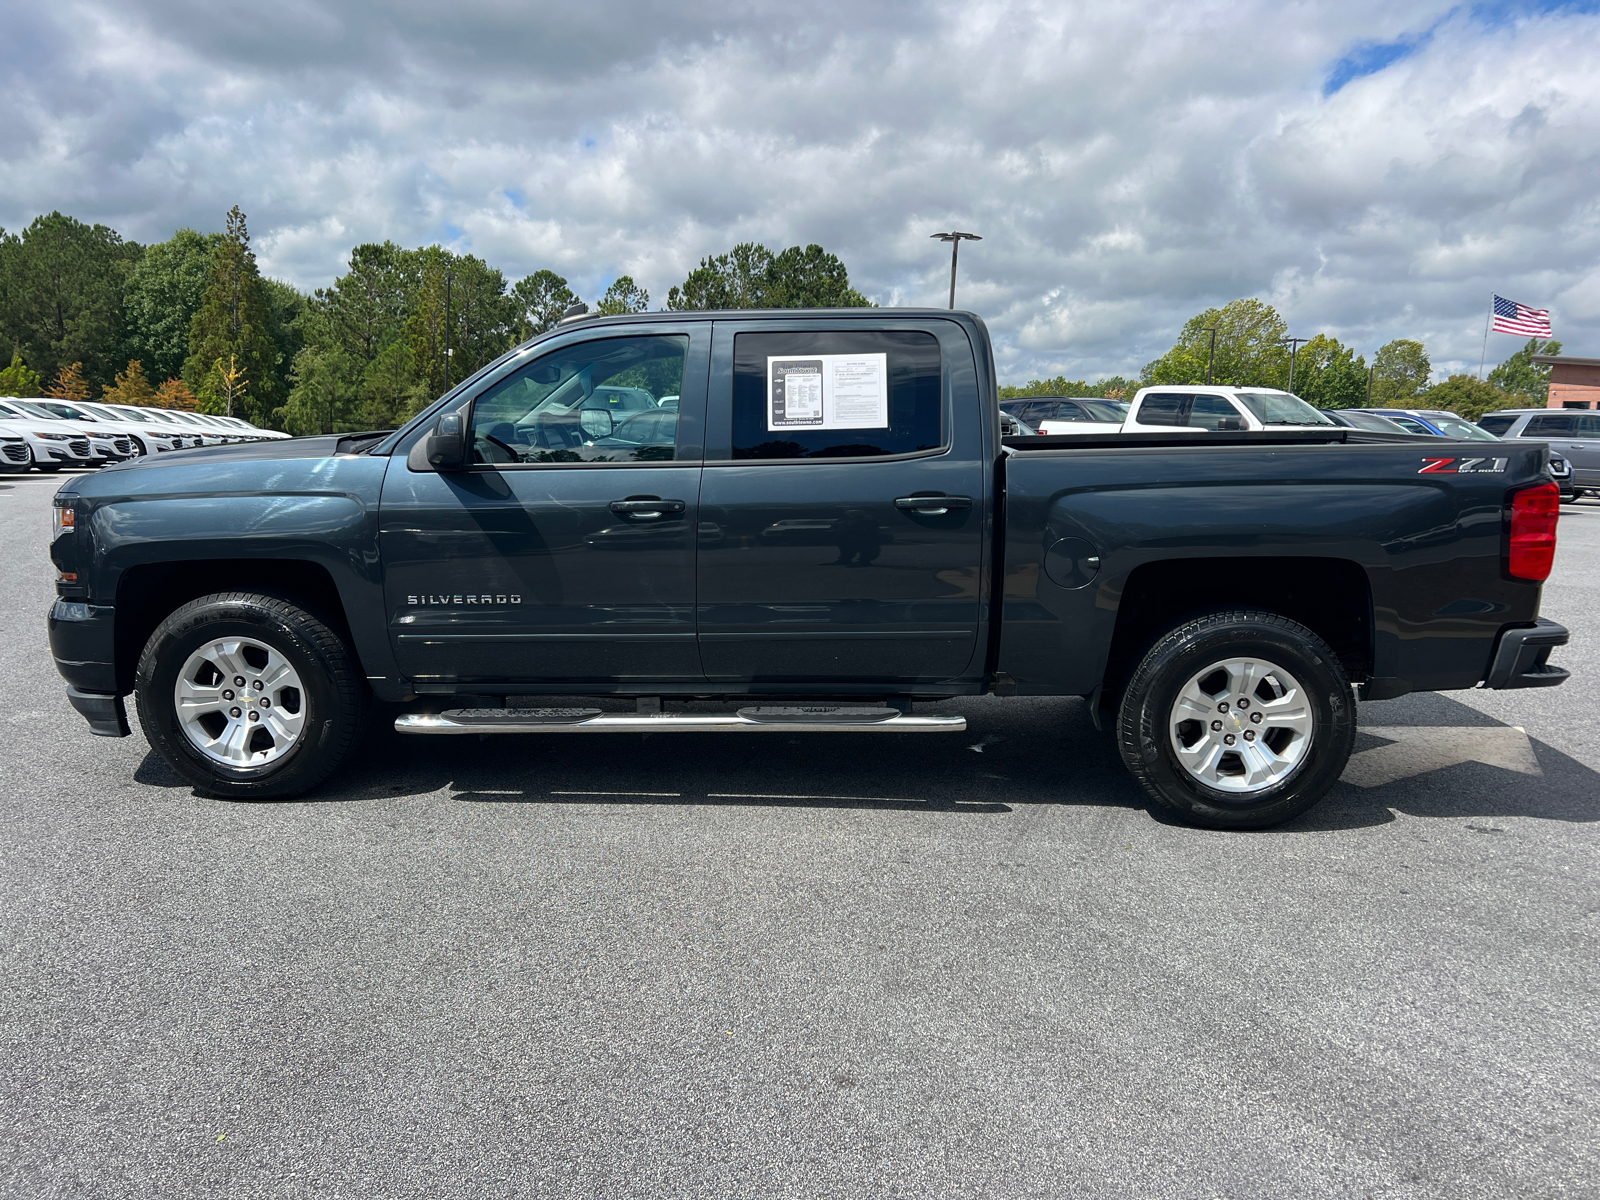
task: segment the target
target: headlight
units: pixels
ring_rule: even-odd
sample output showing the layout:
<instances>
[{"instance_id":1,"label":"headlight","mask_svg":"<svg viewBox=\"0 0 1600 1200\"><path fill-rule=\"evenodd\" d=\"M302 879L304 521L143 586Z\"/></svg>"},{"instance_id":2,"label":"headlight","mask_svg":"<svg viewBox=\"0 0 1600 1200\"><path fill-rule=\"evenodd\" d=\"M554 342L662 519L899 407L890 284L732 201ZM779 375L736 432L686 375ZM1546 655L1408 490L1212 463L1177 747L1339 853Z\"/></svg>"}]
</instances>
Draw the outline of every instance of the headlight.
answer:
<instances>
[{"instance_id":1,"label":"headlight","mask_svg":"<svg viewBox=\"0 0 1600 1200\"><path fill-rule=\"evenodd\" d=\"M72 440L74 435L48 432L35 432L34 436L43 439L55 441L68 441Z\"/></svg>"}]
</instances>

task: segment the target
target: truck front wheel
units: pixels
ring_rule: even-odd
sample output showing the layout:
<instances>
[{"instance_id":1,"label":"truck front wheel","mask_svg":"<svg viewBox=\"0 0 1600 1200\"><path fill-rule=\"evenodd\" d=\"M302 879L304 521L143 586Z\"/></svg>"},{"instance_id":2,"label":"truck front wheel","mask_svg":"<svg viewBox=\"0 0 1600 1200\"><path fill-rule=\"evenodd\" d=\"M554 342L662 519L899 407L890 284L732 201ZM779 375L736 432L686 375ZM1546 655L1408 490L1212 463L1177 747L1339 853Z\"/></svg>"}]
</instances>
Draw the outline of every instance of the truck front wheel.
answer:
<instances>
[{"instance_id":1,"label":"truck front wheel","mask_svg":"<svg viewBox=\"0 0 1600 1200\"><path fill-rule=\"evenodd\" d=\"M347 645L325 622L284 599L247 593L224 593L195 599L170 614L153 633L140 657L135 688L140 723L151 746L180 777L203 792L230 797L272 798L298 794L318 784L340 765L355 744L363 724L366 688Z\"/></svg>"},{"instance_id":2,"label":"truck front wheel","mask_svg":"<svg viewBox=\"0 0 1600 1200\"><path fill-rule=\"evenodd\" d=\"M1350 756L1356 725L1352 690L1346 672L1329 646L1310 630L1277 614L1238 610L1193 619L1170 631L1149 650L1135 671L1122 700L1118 724L1119 750L1128 768L1157 807L1189 823L1220 829L1257 829L1279 824L1309 809L1335 784Z\"/></svg>"}]
</instances>

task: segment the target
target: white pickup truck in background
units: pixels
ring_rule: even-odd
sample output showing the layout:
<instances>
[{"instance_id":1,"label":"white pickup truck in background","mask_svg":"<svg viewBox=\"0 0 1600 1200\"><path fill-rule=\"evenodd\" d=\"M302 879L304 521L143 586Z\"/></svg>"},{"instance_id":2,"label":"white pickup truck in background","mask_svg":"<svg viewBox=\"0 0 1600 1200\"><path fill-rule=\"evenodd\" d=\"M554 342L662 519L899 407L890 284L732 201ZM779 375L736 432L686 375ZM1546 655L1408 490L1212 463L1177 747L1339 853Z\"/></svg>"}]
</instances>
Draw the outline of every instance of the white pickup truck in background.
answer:
<instances>
[{"instance_id":1,"label":"white pickup truck in background","mask_svg":"<svg viewBox=\"0 0 1600 1200\"><path fill-rule=\"evenodd\" d=\"M1199 432L1257 431L1284 426L1330 426L1336 423L1295 395L1278 389L1191 385L1170 385L1140 389L1132 402L1074 397L1024 397L1002 402L1003 411L1034 432L1046 435L1192 431Z\"/></svg>"}]
</instances>

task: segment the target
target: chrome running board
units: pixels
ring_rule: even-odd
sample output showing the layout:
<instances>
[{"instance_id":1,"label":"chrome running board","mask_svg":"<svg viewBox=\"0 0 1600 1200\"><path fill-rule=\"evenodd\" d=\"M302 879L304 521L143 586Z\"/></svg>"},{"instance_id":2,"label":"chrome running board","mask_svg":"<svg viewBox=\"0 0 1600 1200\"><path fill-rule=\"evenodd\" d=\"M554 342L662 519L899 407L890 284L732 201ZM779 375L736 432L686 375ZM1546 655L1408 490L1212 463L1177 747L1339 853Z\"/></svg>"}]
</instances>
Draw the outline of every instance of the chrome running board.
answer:
<instances>
[{"instance_id":1,"label":"chrome running board","mask_svg":"<svg viewBox=\"0 0 1600 1200\"><path fill-rule=\"evenodd\" d=\"M732 714L603 712L597 709L553 708L456 709L436 714L403 714L394 721L397 732L418 734L748 732L960 732L967 728L963 715L909 715L895 709L799 706L795 707L746 707Z\"/></svg>"}]
</instances>

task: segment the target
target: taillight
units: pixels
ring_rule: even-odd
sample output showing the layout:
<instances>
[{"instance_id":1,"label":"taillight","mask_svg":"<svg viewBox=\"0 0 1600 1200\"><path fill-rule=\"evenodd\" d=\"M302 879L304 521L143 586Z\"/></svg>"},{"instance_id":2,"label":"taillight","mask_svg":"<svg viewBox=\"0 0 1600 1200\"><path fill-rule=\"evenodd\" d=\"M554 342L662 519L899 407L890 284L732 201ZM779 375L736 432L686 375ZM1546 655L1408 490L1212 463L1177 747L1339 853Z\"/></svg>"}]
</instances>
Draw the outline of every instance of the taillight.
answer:
<instances>
[{"instance_id":1,"label":"taillight","mask_svg":"<svg viewBox=\"0 0 1600 1200\"><path fill-rule=\"evenodd\" d=\"M1555 483L1545 483L1516 492L1511 499L1508 566L1511 576L1536 582L1547 579L1552 569L1560 504L1559 490Z\"/></svg>"}]
</instances>

